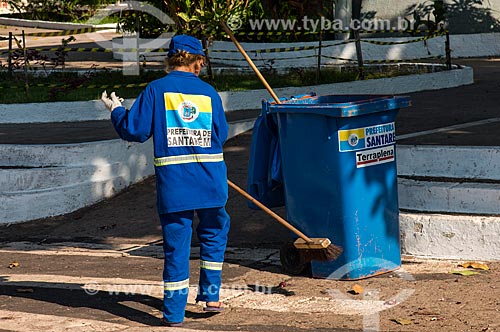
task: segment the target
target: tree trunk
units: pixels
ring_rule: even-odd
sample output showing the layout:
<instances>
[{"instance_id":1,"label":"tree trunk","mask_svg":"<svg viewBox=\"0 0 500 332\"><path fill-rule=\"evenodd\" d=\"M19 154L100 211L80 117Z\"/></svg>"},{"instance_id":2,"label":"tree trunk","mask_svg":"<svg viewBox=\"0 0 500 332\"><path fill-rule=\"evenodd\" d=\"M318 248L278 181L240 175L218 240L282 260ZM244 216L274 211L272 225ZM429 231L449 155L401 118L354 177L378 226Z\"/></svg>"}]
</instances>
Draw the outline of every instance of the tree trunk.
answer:
<instances>
[{"instance_id":1,"label":"tree trunk","mask_svg":"<svg viewBox=\"0 0 500 332\"><path fill-rule=\"evenodd\" d=\"M352 0L337 0L335 4L335 19L340 21L342 25L343 30L348 31L345 33L336 33L336 39L345 40L349 39L349 29L351 20L352 6Z\"/></svg>"}]
</instances>

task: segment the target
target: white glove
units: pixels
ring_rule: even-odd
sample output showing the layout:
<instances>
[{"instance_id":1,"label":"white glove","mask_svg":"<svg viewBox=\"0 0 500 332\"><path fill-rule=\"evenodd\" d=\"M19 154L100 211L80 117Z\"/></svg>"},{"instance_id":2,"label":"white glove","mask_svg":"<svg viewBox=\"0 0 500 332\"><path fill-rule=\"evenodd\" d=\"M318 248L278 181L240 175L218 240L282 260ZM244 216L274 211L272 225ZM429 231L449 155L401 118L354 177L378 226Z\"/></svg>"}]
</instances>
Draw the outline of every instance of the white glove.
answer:
<instances>
[{"instance_id":1,"label":"white glove","mask_svg":"<svg viewBox=\"0 0 500 332\"><path fill-rule=\"evenodd\" d=\"M112 92L108 98L108 96L106 91L105 90L102 94L101 99L105 105L111 112L117 107L122 106L121 102L125 101L124 100L123 98L120 98L116 96L115 92Z\"/></svg>"}]
</instances>

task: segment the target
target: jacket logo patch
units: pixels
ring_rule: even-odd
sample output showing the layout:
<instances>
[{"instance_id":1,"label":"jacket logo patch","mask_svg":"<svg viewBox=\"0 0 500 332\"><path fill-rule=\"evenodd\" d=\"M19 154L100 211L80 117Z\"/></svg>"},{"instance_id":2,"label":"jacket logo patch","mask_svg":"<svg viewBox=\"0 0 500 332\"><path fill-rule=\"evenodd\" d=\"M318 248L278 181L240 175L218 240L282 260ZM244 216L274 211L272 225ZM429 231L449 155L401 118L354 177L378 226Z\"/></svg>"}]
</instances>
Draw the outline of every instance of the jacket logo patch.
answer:
<instances>
[{"instance_id":1,"label":"jacket logo patch","mask_svg":"<svg viewBox=\"0 0 500 332\"><path fill-rule=\"evenodd\" d=\"M212 123L212 105L210 97L202 95L175 93L173 92L168 92L163 95L165 100L167 143L167 147L183 147L187 146L206 147L211 147Z\"/></svg>"},{"instance_id":2,"label":"jacket logo patch","mask_svg":"<svg viewBox=\"0 0 500 332\"><path fill-rule=\"evenodd\" d=\"M182 120L187 123L195 121L198 117L199 113L198 108L196 104L190 101L184 101L179 104L179 105L177 109L179 115Z\"/></svg>"}]
</instances>

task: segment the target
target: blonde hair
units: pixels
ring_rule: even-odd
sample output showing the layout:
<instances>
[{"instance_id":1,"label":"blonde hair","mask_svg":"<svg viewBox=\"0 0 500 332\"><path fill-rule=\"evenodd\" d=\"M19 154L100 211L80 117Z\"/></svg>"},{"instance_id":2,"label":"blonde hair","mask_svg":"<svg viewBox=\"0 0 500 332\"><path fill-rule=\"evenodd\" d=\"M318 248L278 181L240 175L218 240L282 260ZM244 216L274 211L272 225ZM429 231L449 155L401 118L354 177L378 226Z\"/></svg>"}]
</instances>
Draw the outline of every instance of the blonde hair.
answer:
<instances>
[{"instance_id":1,"label":"blonde hair","mask_svg":"<svg viewBox=\"0 0 500 332\"><path fill-rule=\"evenodd\" d=\"M192 54L185 51L179 51L179 52L175 54L171 57L166 59L165 61L167 66L167 70L170 71L177 67L188 67L200 60L205 60L205 57L201 55L196 54Z\"/></svg>"}]
</instances>

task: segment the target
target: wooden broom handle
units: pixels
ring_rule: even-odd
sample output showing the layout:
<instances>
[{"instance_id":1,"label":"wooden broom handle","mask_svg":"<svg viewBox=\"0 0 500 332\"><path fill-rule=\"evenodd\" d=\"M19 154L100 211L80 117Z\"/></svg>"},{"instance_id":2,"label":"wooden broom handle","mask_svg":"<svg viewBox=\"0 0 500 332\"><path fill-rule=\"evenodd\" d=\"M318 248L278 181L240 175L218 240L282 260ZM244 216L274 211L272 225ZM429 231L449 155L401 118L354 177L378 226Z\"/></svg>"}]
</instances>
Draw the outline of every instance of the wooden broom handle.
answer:
<instances>
[{"instance_id":1,"label":"wooden broom handle","mask_svg":"<svg viewBox=\"0 0 500 332\"><path fill-rule=\"evenodd\" d=\"M294 233L306 242L308 243L315 242L292 225L278 215L231 181L227 180L228 184L242 195L260 208L265 212L275 219L288 229ZM266 80L262 75L251 59L243 48L236 39L234 35L225 22L220 22L223 28L245 59L271 95L277 104L281 104L280 100Z\"/></svg>"},{"instance_id":2,"label":"wooden broom handle","mask_svg":"<svg viewBox=\"0 0 500 332\"><path fill-rule=\"evenodd\" d=\"M271 95L277 104L281 104L280 100L266 80L262 75L251 59L243 48L236 39L234 35L230 29L225 22L221 22L221 24L223 28L235 45L239 51L251 67L255 73L264 85L265 87Z\"/></svg>"},{"instance_id":3,"label":"wooden broom handle","mask_svg":"<svg viewBox=\"0 0 500 332\"><path fill-rule=\"evenodd\" d=\"M314 241L308 237L292 225L285 220L270 209L257 200L245 191L228 179L227 181L230 186L241 194L246 198L256 205L279 222L306 242L310 243Z\"/></svg>"}]
</instances>

